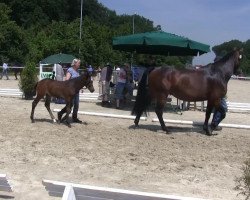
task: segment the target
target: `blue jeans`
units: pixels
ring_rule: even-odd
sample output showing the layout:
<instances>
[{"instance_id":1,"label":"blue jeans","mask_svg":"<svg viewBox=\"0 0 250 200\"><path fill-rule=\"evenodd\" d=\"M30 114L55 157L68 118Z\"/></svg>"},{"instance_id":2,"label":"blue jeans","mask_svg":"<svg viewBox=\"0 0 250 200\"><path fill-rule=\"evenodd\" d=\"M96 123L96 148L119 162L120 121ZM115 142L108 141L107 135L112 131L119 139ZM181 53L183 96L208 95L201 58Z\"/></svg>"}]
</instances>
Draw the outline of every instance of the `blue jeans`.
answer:
<instances>
[{"instance_id":1,"label":"blue jeans","mask_svg":"<svg viewBox=\"0 0 250 200\"><path fill-rule=\"evenodd\" d=\"M124 99L124 89L127 89L128 92L132 97L133 93L133 89L129 83L123 83L119 82L116 84L115 97L117 99Z\"/></svg>"},{"instance_id":2,"label":"blue jeans","mask_svg":"<svg viewBox=\"0 0 250 200\"><path fill-rule=\"evenodd\" d=\"M117 82L116 87L115 94L115 98L118 99L123 99L124 98L123 93L126 83Z\"/></svg>"},{"instance_id":3,"label":"blue jeans","mask_svg":"<svg viewBox=\"0 0 250 200\"><path fill-rule=\"evenodd\" d=\"M79 93L77 93L73 99L72 103L73 107L73 111L72 118L75 119L77 118L77 114L79 107Z\"/></svg>"},{"instance_id":4,"label":"blue jeans","mask_svg":"<svg viewBox=\"0 0 250 200\"><path fill-rule=\"evenodd\" d=\"M5 75L8 81L9 78L8 75L8 71L7 70L9 69L3 69L1 76L0 80L1 79L3 79L1 78Z\"/></svg>"},{"instance_id":5,"label":"blue jeans","mask_svg":"<svg viewBox=\"0 0 250 200\"><path fill-rule=\"evenodd\" d=\"M228 109L227 105L226 100L227 99L223 98L222 97L219 108L216 110L214 112L213 118L211 124L212 126L217 127L221 121L225 118L226 114L226 113Z\"/></svg>"}]
</instances>

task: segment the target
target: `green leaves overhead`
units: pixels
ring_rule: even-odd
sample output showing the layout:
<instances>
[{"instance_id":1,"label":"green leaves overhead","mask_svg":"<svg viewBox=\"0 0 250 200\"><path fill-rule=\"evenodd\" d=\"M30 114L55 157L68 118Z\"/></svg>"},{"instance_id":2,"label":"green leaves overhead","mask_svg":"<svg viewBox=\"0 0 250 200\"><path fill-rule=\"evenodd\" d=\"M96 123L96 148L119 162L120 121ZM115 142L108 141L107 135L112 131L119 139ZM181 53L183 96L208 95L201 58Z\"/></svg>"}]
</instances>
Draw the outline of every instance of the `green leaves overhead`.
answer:
<instances>
[{"instance_id":1,"label":"green leaves overhead","mask_svg":"<svg viewBox=\"0 0 250 200\"><path fill-rule=\"evenodd\" d=\"M131 54L112 50L112 38L118 36L132 34L133 30L132 22L134 18L135 26L134 33L139 33L153 31L159 29L160 25L154 27L152 21L136 14L134 15L117 15L115 11L110 10L101 4L96 0L83 0L83 13L82 36L81 41L79 37L80 33L80 20L81 0L35 0L2 0L0 4L0 62L5 60L11 64L15 62L23 63L30 61L37 63L48 56L59 53L72 54L81 59L84 63L91 64L96 67L101 66L108 62L115 64L120 64L126 62L131 62ZM227 51L233 46L240 44L244 45L243 73L250 73L249 68L250 52L249 41L243 43L239 41L235 41L229 44L220 46L213 47L213 49L217 55ZM191 63L192 57L173 57L157 56L157 64L162 65L166 64L178 66L183 66L187 63ZM147 57L143 55L134 55L133 63L139 63Z\"/></svg>"}]
</instances>

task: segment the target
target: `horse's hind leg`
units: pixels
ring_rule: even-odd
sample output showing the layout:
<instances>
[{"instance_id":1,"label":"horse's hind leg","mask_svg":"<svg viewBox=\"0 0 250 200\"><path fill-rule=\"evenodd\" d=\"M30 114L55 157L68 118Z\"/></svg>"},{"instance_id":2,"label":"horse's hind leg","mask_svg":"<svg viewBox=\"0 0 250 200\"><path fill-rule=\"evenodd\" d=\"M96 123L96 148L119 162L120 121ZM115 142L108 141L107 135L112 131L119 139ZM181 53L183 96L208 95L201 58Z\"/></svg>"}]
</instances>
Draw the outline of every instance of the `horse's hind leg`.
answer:
<instances>
[{"instance_id":1,"label":"horse's hind leg","mask_svg":"<svg viewBox=\"0 0 250 200\"><path fill-rule=\"evenodd\" d=\"M64 118L63 119L65 118L66 120L66 122L69 128L71 127L69 120L69 114L71 113L72 103L67 103L66 108L66 114Z\"/></svg>"},{"instance_id":2,"label":"horse's hind leg","mask_svg":"<svg viewBox=\"0 0 250 200\"><path fill-rule=\"evenodd\" d=\"M144 111L139 111L141 112L138 112L134 121L135 126L138 127L139 121L141 116L143 112Z\"/></svg>"},{"instance_id":3,"label":"horse's hind leg","mask_svg":"<svg viewBox=\"0 0 250 200\"><path fill-rule=\"evenodd\" d=\"M207 105L205 119L203 126L203 129L206 133L207 135L211 136L212 134L211 128L208 126L208 122L211 115L212 110L214 106L209 103L209 100Z\"/></svg>"},{"instance_id":4,"label":"horse's hind leg","mask_svg":"<svg viewBox=\"0 0 250 200\"><path fill-rule=\"evenodd\" d=\"M50 107L51 97L50 96L46 94L45 102L45 106L47 109L50 115L52 120L54 121L52 122L56 122L56 120L52 112L51 111Z\"/></svg>"},{"instance_id":5,"label":"horse's hind leg","mask_svg":"<svg viewBox=\"0 0 250 200\"><path fill-rule=\"evenodd\" d=\"M32 104L32 108L30 118L33 124L35 122L34 119L34 114L35 108L40 100L41 98L41 97L37 95L37 97L33 100Z\"/></svg>"},{"instance_id":6,"label":"horse's hind leg","mask_svg":"<svg viewBox=\"0 0 250 200\"><path fill-rule=\"evenodd\" d=\"M156 108L155 106L155 111L159 120L159 121L161 125L161 127L164 132L165 130L167 134L168 132L168 131L163 119L163 110L165 105L165 101L164 99L158 100L157 98Z\"/></svg>"}]
</instances>

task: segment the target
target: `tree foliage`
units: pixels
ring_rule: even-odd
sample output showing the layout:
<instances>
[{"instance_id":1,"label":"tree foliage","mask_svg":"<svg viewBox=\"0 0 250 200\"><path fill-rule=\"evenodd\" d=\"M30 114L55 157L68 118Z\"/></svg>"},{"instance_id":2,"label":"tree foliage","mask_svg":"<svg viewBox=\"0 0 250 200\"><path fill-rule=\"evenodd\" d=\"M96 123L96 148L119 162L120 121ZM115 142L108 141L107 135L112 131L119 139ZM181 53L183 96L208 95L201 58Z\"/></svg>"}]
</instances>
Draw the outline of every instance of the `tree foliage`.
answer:
<instances>
[{"instance_id":1,"label":"tree foliage","mask_svg":"<svg viewBox=\"0 0 250 200\"><path fill-rule=\"evenodd\" d=\"M52 0L2 0L0 6L0 59L10 62L16 62L23 63L30 61L37 63L44 58L50 55L58 53L68 53L80 58L84 63L96 66L101 66L108 61L114 64L120 64L124 62L131 62L131 53L116 51L112 49L112 38L116 36L132 34L133 30L132 23L134 20L134 32L137 33L162 29L160 25L154 26L152 21L136 14L132 15L117 15L116 12L105 7L96 0L83 0L83 21L80 40L80 22L81 0ZM250 48L249 45L250 41L243 43L237 39L214 47L213 49L217 55L226 53L234 46L243 46L246 51L242 65L245 73L249 73ZM157 64L162 65L174 65L180 67L184 66L192 61L192 57L175 57L157 56ZM137 63L142 60L146 60L146 56L142 55L138 56L133 55L133 63Z\"/></svg>"},{"instance_id":2,"label":"tree foliage","mask_svg":"<svg viewBox=\"0 0 250 200\"><path fill-rule=\"evenodd\" d=\"M250 40L245 41L247 42L242 42L238 40L232 40L228 42L226 42L224 43L213 47L212 49L216 55L217 56L223 56L231 51L235 48L243 48L243 58L241 62L241 66L240 67L244 75L250 75Z\"/></svg>"}]
</instances>

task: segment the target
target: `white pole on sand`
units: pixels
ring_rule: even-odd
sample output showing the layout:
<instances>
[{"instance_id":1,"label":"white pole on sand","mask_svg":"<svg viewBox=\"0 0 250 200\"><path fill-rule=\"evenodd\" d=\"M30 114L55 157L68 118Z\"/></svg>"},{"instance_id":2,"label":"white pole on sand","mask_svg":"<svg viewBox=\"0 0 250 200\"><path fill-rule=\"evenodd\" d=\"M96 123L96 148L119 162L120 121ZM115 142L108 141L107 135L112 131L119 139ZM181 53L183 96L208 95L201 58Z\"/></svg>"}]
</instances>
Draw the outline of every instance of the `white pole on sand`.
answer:
<instances>
[{"instance_id":1,"label":"white pole on sand","mask_svg":"<svg viewBox=\"0 0 250 200\"><path fill-rule=\"evenodd\" d=\"M78 111L78 114L87 115L97 116L104 117L114 118L129 119L135 119L135 116L126 115L122 115L114 114L104 113L90 112ZM145 117L141 117L140 120L142 120L146 121L148 119ZM61 109L55 109L52 111L57 112L61 111L59 110Z\"/></svg>"},{"instance_id":2,"label":"white pole on sand","mask_svg":"<svg viewBox=\"0 0 250 200\"><path fill-rule=\"evenodd\" d=\"M165 124L166 123L175 124L186 125L201 126L204 124L201 122L188 121L182 120L170 120L164 119ZM250 129L250 125L246 125L232 124L228 124L220 123L219 126L222 127L232 128L243 129ZM154 122L158 122L160 121L156 118L155 118L151 121Z\"/></svg>"}]
</instances>

